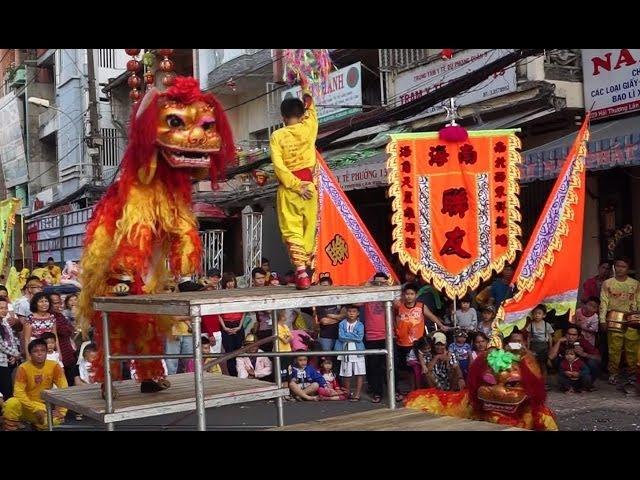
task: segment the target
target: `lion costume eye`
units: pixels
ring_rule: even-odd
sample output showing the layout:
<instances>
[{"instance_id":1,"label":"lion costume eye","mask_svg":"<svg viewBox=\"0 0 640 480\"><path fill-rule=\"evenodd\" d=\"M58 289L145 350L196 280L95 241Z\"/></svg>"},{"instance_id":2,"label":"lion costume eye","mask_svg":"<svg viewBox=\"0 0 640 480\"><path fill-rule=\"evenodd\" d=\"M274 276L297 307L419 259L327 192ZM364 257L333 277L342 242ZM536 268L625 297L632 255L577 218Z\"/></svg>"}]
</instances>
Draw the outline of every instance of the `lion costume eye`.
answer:
<instances>
[{"instance_id":1,"label":"lion costume eye","mask_svg":"<svg viewBox=\"0 0 640 480\"><path fill-rule=\"evenodd\" d=\"M215 124L215 121L207 121L209 122L204 122L202 125L203 130L207 131L214 128Z\"/></svg>"},{"instance_id":2,"label":"lion costume eye","mask_svg":"<svg viewBox=\"0 0 640 480\"><path fill-rule=\"evenodd\" d=\"M166 119L168 125L172 128L177 128L182 127L185 125L183 121L179 116L175 115L168 115Z\"/></svg>"}]
</instances>

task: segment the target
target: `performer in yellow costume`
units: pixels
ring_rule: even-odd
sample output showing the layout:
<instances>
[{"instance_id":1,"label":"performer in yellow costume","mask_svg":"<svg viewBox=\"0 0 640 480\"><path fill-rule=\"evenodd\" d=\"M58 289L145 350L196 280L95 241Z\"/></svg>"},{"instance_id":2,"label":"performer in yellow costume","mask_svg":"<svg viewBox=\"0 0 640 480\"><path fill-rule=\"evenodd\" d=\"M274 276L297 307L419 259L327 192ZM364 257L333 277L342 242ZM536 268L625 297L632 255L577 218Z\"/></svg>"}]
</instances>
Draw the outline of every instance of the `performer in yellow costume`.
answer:
<instances>
[{"instance_id":1,"label":"performer in yellow costume","mask_svg":"<svg viewBox=\"0 0 640 480\"><path fill-rule=\"evenodd\" d=\"M46 359L47 347L45 340L37 339L31 342L28 347L30 360L20 365L16 373L14 389L14 396L8 399L4 405L3 411L4 419L4 430L9 431L17 430L21 421L31 423L38 430L47 429L46 407L41 398L41 394L44 390L51 389L54 385L59 388L67 388L68 386L62 367L55 361ZM64 420L67 409L60 407L56 407L53 413L53 425L60 425Z\"/></svg>"},{"instance_id":2,"label":"performer in yellow costume","mask_svg":"<svg viewBox=\"0 0 640 480\"><path fill-rule=\"evenodd\" d=\"M275 172L280 183L277 192L277 213L282 236L288 249L291 261L296 269L296 289L307 289L310 285L310 279L305 268L311 265L315 241L318 211L318 195L315 183L316 153L315 145L318 129L317 113L310 93L303 83L303 102L297 98L285 98L281 105L281 112L285 126L272 134L270 141L271 156Z\"/></svg>"},{"instance_id":3,"label":"performer in yellow costume","mask_svg":"<svg viewBox=\"0 0 640 480\"><path fill-rule=\"evenodd\" d=\"M607 332L609 355L608 369L610 374L609 383L616 384L618 375L621 356L624 349L627 366L628 382L633 381L637 366L640 335L636 328L627 328L626 321L626 315L631 312L640 309L640 282L628 276L630 261L622 257L614 262L615 276L606 280L602 285L599 318L601 330Z\"/></svg>"}]
</instances>

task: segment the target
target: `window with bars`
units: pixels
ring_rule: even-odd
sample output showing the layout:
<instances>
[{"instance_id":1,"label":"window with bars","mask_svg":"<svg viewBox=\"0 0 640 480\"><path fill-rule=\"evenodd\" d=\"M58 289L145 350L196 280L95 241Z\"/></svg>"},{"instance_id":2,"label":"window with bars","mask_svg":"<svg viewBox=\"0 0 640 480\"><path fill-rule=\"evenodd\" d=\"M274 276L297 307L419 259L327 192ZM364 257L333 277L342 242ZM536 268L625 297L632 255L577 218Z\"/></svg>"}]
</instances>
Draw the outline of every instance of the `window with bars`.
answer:
<instances>
[{"instance_id":1,"label":"window with bars","mask_svg":"<svg viewBox=\"0 0 640 480\"><path fill-rule=\"evenodd\" d=\"M106 68L116 68L116 60L115 49L98 49L99 57L99 66Z\"/></svg>"},{"instance_id":2,"label":"window with bars","mask_svg":"<svg viewBox=\"0 0 640 480\"><path fill-rule=\"evenodd\" d=\"M120 139L118 135L118 130L114 128L100 128L103 143L100 147L100 156L103 167L114 167L118 166L120 155Z\"/></svg>"}]
</instances>

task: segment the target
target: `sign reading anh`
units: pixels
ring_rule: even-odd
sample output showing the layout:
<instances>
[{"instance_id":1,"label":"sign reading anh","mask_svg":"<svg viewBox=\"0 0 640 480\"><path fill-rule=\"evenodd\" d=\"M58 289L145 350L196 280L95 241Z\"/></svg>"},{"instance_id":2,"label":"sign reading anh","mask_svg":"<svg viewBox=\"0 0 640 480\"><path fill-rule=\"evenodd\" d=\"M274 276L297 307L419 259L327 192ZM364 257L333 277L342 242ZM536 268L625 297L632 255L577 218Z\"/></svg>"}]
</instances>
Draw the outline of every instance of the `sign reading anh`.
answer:
<instances>
[{"instance_id":1,"label":"sign reading anh","mask_svg":"<svg viewBox=\"0 0 640 480\"><path fill-rule=\"evenodd\" d=\"M331 73L327 82L322 85L322 91L312 91L315 101L323 106L317 108L319 122L321 123L345 117L361 111L362 97L361 68L361 63L359 62ZM282 99L295 96L302 97L301 88L299 86L283 91ZM312 89L317 87L312 84Z\"/></svg>"}]
</instances>

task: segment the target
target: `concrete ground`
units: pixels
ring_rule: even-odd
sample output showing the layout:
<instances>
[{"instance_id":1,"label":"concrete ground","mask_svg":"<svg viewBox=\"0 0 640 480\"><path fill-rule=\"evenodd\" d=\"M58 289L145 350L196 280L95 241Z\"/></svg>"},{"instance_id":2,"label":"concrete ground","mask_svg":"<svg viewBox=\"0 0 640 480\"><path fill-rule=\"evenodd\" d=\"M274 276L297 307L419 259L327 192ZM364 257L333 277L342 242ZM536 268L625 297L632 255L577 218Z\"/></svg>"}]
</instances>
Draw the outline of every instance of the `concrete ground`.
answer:
<instances>
[{"instance_id":1,"label":"concrete ground","mask_svg":"<svg viewBox=\"0 0 640 480\"><path fill-rule=\"evenodd\" d=\"M604 381L598 381L596 391L577 394L566 394L559 392L555 386L555 380L552 376L549 382L553 386L548 395L548 404L556 413L560 430L567 431L630 430L640 430L640 397L635 395L626 395ZM276 425L275 403L261 402L207 409L207 424L209 430L262 430ZM359 412L377 408L385 408L387 403L372 404L364 394L362 400L356 403L340 401L328 402L285 402L284 411L286 425ZM116 430L195 430L196 419L193 413L182 413L129 421L116 424ZM79 422L70 414L61 429L70 430L101 430L105 427L87 418Z\"/></svg>"}]
</instances>

